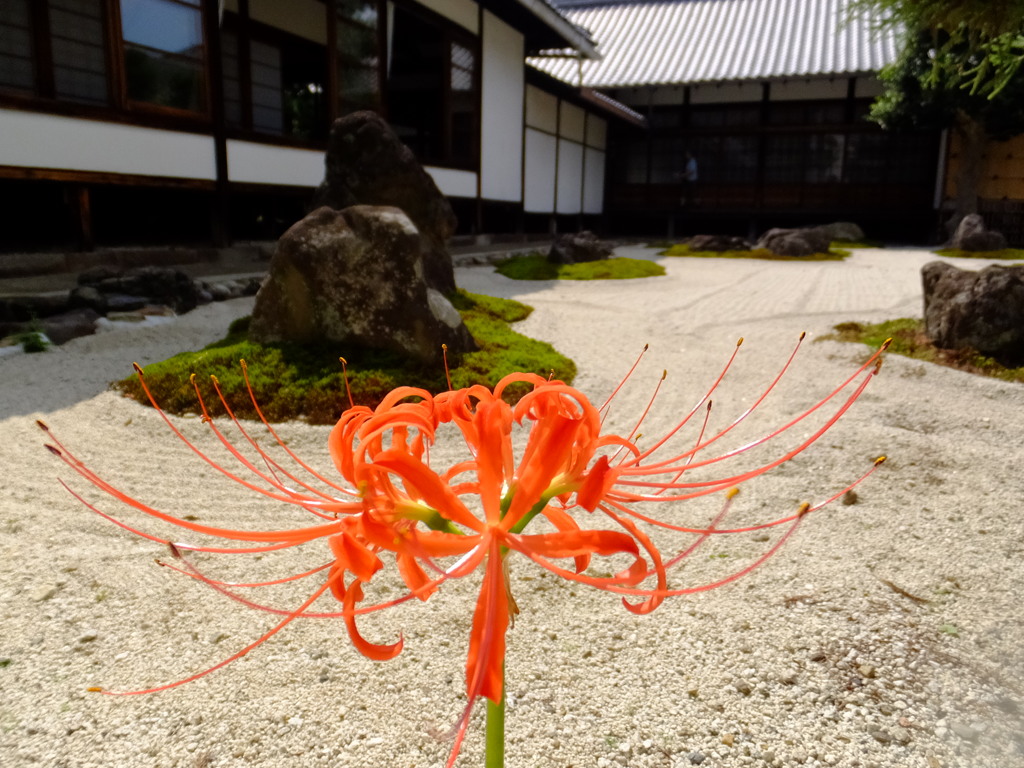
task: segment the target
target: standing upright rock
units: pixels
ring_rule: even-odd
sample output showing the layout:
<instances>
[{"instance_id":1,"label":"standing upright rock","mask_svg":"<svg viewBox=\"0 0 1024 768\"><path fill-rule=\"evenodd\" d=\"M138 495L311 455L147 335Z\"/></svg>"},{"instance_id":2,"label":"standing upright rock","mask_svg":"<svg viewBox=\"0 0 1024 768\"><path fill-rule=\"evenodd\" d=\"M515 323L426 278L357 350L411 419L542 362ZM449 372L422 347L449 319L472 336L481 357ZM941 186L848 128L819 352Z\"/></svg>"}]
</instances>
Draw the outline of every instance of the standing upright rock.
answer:
<instances>
[{"instance_id":1,"label":"standing upright rock","mask_svg":"<svg viewBox=\"0 0 1024 768\"><path fill-rule=\"evenodd\" d=\"M945 262L933 261L922 267L922 276L926 333L938 347L949 349L972 348L1009 366L1024 365L1024 266L989 266L977 272L959 269Z\"/></svg>"},{"instance_id":2,"label":"standing upright rock","mask_svg":"<svg viewBox=\"0 0 1024 768\"><path fill-rule=\"evenodd\" d=\"M403 210L418 230L421 239L425 279L430 287L447 294L456 288L451 257L447 249L447 241L455 232L457 221L450 204L408 147L404 145L386 122L374 112L362 111L339 118L332 126L327 150L325 179L316 193L315 204L339 210L355 205L393 206Z\"/></svg>"},{"instance_id":3,"label":"standing upright rock","mask_svg":"<svg viewBox=\"0 0 1024 768\"><path fill-rule=\"evenodd\" d=\"M442 294L425 283L419 234L408 217L398 208L378 206L354 206L339 212L322 206L291 227L280 240L269 267L269 275L257 295L249 330L249 339L263 344L287 341L303 344L332 342L389 350L440 368L443 358L442 345L446 345L454 358L477 347L457 310Z\"/></svg>"}]
</instances>

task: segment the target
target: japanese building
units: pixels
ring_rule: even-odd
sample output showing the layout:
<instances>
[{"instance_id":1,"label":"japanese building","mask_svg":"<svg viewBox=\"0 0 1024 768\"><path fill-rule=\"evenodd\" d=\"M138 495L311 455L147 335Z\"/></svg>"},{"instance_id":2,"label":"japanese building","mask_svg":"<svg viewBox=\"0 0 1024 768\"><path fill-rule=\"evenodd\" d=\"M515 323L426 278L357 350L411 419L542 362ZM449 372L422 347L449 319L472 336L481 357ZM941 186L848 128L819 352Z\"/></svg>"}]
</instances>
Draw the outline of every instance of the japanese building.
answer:
<instances>
[{"instance_id":1,"label":"japanese building","mask_svg":"<svg viewBox=\"0 0 1024 768\"><path fill-rule=\"evenodd\" d=\"M463 233L550 228L558 215L577 220L602 213L608 121L630 112L529 68L525 57L546 49L568 49L585 58L597 55L591 37L541 0L89 0L0 0L0 251L178 242L205 244L274 237L304 214L312 189L323 179L323 152L332 120L360 108L380 111L415 152L455 207Z\"/></svg>"},{"instance_id":2,"label":"japanese building","mask_svg":"<svg viewBox=\"0 0 1024 768\"><path fill-rule=\"evenodd\" d=\"M650 129L642 132L622 123L611 126L607 202L611 226L621 231L663 232L666 218L675 217L677 228L728 231L745 234L773 227L840 219L858 221L874 235L926 240L935 227L945 160L940 133L890 134L865 119L871 103L881 89L875 73L895 59L898 42L892 31L877 32L863 19L849 17L849 0L556 0L570 21L588 30L597 42L600 60L533 60L550 74L605 93L647 117ZM700 172L692 210L681 205L685 152L692 151Z\"/></svg>"}]
</instances>

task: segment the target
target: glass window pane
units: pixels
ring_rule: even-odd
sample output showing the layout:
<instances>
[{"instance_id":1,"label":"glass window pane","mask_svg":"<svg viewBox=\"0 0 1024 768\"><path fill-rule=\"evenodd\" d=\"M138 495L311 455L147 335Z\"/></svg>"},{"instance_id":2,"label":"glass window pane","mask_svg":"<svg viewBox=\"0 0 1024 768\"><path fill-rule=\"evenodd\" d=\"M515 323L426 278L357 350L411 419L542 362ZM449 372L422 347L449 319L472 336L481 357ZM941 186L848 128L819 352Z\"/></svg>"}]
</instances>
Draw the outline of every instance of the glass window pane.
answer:
<instances>
[{"instance_id":1,"label":"glass window pane","mask_svg":"<svg viewBox=\"0 0 1024 768\"><path fill-rule=\"evenodd\" d=\"M126 44L125 55L127 90L129 99L183 109L197 111L204 106L201 100L203 72L201 63L133 46Z\"/></svg>"},{"instance_id":2,"label":"glass window pane","mask_svg":"<svg viewBox=\"0 0 1024 768\"><path fill-rule=\"evenodd\" d=\"M120 0L123 37L125 41L161 51L182 54L198 58L202 56L203 35L201 14L198 8L192 8L166 0Z\"/></svg>"},{"instance_id":3,"label":"glass window pane","mask_svg":"<svg viewBox=\"0 0 1024 768\"><path fill-rule=\"evenodd\" d=\"M11 88L30 91L34 89L34 72L32 36L28 0L0 0L0 88Z\"/></svg>"},{"instance_id":4,"label":"glass window pane","mask_svg":"<svg viewBox=\"0 0 1024 768\"><path fill-rule=\"evenodd\" d=\"M251 69L253 129L278 134L284 132L283 107L283 96L281 66L281 52L279 47L253 39L250 45Z\"/></svg>"},{"instance_id":5,"label":"glass window pane","mask_svg":"<svg viewBox=\"0 0 1024 768\"><path fill-rule=\"evenodd\" d=\"M337 7L338 73L340 113L346 114L363 109L377 109L380 103L379 70L378 10L376 1L365 2L361 0L339 0Z\"/></svg>"},{"instance_id":6,"label":"glass window pane","mask_svg":"<svg viewBox=\"0 0 1024 768\"><path fill-rule=\"evenodd\" d=\"M60 99L100 104L108 103L108 85L106 51L103 20L103 0L49 0L49 10L51 41L54 69L55 95Z\"/></svg>"}]
</instances>

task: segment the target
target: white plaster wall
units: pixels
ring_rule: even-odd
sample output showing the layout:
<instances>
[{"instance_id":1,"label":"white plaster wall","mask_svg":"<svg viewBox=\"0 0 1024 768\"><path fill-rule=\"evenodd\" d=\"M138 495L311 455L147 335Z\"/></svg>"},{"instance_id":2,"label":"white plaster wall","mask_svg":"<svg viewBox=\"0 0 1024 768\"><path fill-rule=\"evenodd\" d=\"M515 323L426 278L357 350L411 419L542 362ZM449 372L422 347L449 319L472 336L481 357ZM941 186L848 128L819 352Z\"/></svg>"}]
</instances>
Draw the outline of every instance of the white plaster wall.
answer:
<instances>
[{"instance_id":1,"label":"white plaster wall","mask_svg":"<svg viewBox=\"0 0 1024 768\"><path fill-rule=\"evenodd\" d=\"M445 196L475 198L477 194L477 173L452 169L425 166L425 170L429 173L440 190Z\"/></svg>"},{"instance_id":2,"label":"white plaster wall","mask_svg":"<svg viewBox=\"0 0 1024 768\"><path fill-rule=\"evenodd\" d=\"M483 18L481 92L481 195L483 199L506 201L520 201L522 197L522 162L524 99L524 38L520 33L490 13L485 13Z\"/></svg>"},{"instance_id":3,"label":"white plaster wall","mask_svg":"<svg viewBox=\"0 0 1024 768\"><path fill-rule=\"evenodd\" d=\"M216 180L215 141L209 136L11 110L0 110L0 165L193 179Z\"/></svg>"},{"instance_id":4,"label":"white plaster wall","mask_svg":"<svg viewBox=\"0 0 1024 768\"><path fill-rule=\"evenodd\" d=\"M327 44L326 12L324 5L313 0L289 0L285 3L278 0L249 0L249 14L252 19L323 45Z\"/></svg>"},{"instance_id":5,"label":"white plaster wall","mask_svg":"<svg viewBox=\"0 0 1024 768\"><path fill-rule=\"evenodd\" d=\"M479 34L479 21L477 4L472 0L416 0L419 4L462 26L475 34Z\"/></svg>"},{"instance_id":6,"label":"white plaster wall","mask_svg":"<svg viewBox=\"0 0 1024 768\"><path fill-rule=\"evenodd\" d=\"M770 101L783 101L845 98L847 94L847 79L842 78L824 79L790 81L780 83L772 82L770 88Z\"/></svg>"},{"instance_id":7,"label":"white plaster wall","mask_svg":"<svg viewBox=\"0 0 1024 768\"><path fill-rule=\"evenodd\" d=\"M758 102L762 100L762 87L760 83L728 83L726 84L714 84L695 86L691 87L690 94L690 104L696 104Z\"/></svg>"},{"instance_id":8,"label":"white plaster wall","mask_svg":"<svg viewBox=\"0 0 1024 768\"><path fill-rule=\"evenodd\" d=\"M574 141L583 142L585 135L585 120L586 114L583 109L562 100L560 107L559 137L570 139Z\"/></svg>"},{"instance_id":9,"label":"white plaster wall","mask_svg":"<svg viewBox=\"0 0 1024 768\"><path fill-rule=\"evenodd\" d=\"M558 98L532 85L526 85L526 125L552 133L556 133L558 129Z\"/></svg>"},{"instance_id":10,"label":"white plaster wall","mask_svg":"<svg viewBox=\"0 0 1024 768\"><path fill-rule=\"evenodd\" d=\"M855 87L855 98L873 98L879 96L883 92L884 87L880 80L874 76L862 76L856 78Z\"/></svg>"},{"instance_id":11,"label":"white plaster wall","mask_svg":"<svg viewBox=\"0 0 1024 768\"><path fill-rule=\"evenodd\" d=\"M249 183L315 187L324 179L324 151L275 146L231 139L227 143L228 175L230 181Z\"/></svg>"},{"instance_id":12,"label":"white plaster wall","mask_svg":"<svg viewBox=\"0 0 1024 768\"><path fill-rule=\"evenodd\" d=\"M556 208L558 214L572 214L581 212L583 163L583 145L564 139L558 139L558 170Z\"/></svg>"},{"instance_id":13,"label":"white plaster wall","mask_svg":"<svg viewBox=\"0 0 1024 768\"><path fill-rule=\"evenodd\" d=\"M639 106L645 106L649 103L653 105L681 105L684 101L684 88L681 86L661 86L652 88L648 91L641 89L637 92L635 99L635 104Z\"/></svg>"},{"instance_id":14,"label":"white plaster wall","mask_svg":"<svg viewBox=\"0 0 1024 768\"><path fill-rule=\"evenodd\" d=\"M555 209L555 191L557 152L557 139L552 135L533 129L527 129L525 137L524 202L524 211L531 213L552 213Z\"/></svg>"},{"instance_id":15,"label":"white plaster wall","mask_svg":"<svg viewBox=\"0 0 1024 768\"><path fill-rule=\"evenodd\" d=\"M587 147L584 152L583 212L589 214L599 214L603 213L605 161L605 152Z\"/></svg>"},{"instance_id":16,"label":"white plaster wall","mask_svg":"<svg viewBox=\"0 0 1024 768\"><path fill-rule=\"evenodd\" d=\"M586 117L586 144L591 147L602 149L606 148L607 138L607 121L589 112Z\"/></svg>"}]
</instances>

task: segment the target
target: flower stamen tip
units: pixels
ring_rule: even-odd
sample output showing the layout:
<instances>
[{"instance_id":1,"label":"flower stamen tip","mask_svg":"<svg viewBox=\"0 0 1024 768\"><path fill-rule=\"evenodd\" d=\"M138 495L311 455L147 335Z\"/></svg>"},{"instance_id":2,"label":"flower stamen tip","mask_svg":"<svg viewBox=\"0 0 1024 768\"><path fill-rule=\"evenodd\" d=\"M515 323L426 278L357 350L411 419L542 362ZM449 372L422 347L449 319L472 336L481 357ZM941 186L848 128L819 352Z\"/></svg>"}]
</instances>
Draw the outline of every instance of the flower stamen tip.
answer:
<instances>
[{"instance_id":1,"label":"flower stamen tip","mask_svg":"<svg viewBox=\"0 0 1024 768\"><path fill-rule=\"evenodd\" d=\"M891 344L893 340L891 337L885 340L882 344L880 348L880 351L885 351Z\"/></svg>"},{"instance_id":2,"label":"flower stamen tip","mask_svg":"<svg viewBox=\"0 0 1024 768\"><path fill-rule=\"evenodd\" d=\"M103 692L103 688L98 686L91 686L86 689L88 693L89 692Z\"/></svg>"},{"instance_id":3,"label":"flower stamen tip","mask_svg":"<svg viewBox=\"0 0 1024 768\"><path fill-rule=\"evenodd\" d=\"M55 446L49 444L45 444L46 449L55 455L59 457L63 456L62 452Z\"/></svg>"},{"instance_id":4,"label":"flower stamen tip","mask_svg":"<svg viewBox=\"0 0 1024 768\"><path fill-rule=\"evenodd\" d=\"M737 341L736 343L736 347L740 347L744 342L744 337L740 337Z\"/></svg>"},{"instance_id":5,"label":"flower stamen tip","mask_svg":"<svg viewBox=\"0 0 1024 768\"><path fill-rule=\"evenodd\" d=\"M803 341L806 337L806 331L802 331L799 337L799 341Z\"/></svg>"},{"instance_id":6,"label":"flower stamen tip","mask_svg":"<svg viewBox=\"0 0 1024 768\"><path fill-rule=\"evenodd\" d=\"M878 466L887 461L887 456L883 455L877 458L874 463L875 466Z\"/></svg>"},{"instance_id":7,"label":"flower stamen tip","mask_svg":"<svg viewBox=\"0 0 1024 768\"><path fill-rule=\"evenodd\" d=\"M142 367L136 362L132 363L133 368L137 374L141 377L144 375Z\"/></svg>"},{"instance_id":8,"label":"flower stamen tip","mask_svg":"<svg viewBox=\"0 0 1024 768\"><path fill-rule=\"evenodd\" d=\"M738 487L734 487L729 489L726 493L726 499L732 499L740 493L740 489Z\"/></svg>"},{"instance_id":9,"label":"flower stamen tip","mask_svg":"<svg viewBox=\"0 0 1024 768\"><path fill-rule=\"evenodd\" d=\"M36 424L43 432L49 433L50 429L46 423L40 420L36 420Z\"/></svg>"},{"instance_id":10,"label":"flower stamen tip","mask_svg":"<svg viewBox=\"0 0 1024 768\"><path fill-rule=\"evenodd\" d=\"M797 512L797 517L801 518L809 512L811 507L808 502L803 502L800 506Z\"/></svg>"}]
</instances>

